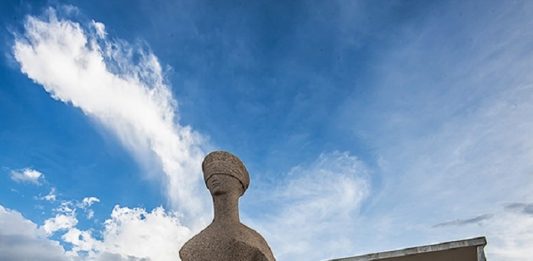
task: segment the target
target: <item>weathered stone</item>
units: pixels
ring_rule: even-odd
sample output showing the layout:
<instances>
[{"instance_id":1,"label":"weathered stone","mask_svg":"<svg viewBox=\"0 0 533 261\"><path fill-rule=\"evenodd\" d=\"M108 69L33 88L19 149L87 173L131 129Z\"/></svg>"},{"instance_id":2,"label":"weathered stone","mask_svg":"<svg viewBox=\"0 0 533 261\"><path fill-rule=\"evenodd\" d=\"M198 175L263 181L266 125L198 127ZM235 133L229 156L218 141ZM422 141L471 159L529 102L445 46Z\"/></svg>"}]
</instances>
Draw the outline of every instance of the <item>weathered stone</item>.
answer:
<instances>
[{"instance_id":1,"label":"weathered stone","mask_svg":"<svg viewBox=\"0 0 533 261\"><path fill-rule=\"evenodd\" d=\"M243 163L235 156L227 152L217 151L207 155L202 164L206 185L212 196L214 208L214 221L198 234L184 244L179 253L182 261L271 261L275 259L267 243L260 234L240 222L238 206L239 197L246 191L250 182L249 175Z\"/></svg>"}]
</instances>

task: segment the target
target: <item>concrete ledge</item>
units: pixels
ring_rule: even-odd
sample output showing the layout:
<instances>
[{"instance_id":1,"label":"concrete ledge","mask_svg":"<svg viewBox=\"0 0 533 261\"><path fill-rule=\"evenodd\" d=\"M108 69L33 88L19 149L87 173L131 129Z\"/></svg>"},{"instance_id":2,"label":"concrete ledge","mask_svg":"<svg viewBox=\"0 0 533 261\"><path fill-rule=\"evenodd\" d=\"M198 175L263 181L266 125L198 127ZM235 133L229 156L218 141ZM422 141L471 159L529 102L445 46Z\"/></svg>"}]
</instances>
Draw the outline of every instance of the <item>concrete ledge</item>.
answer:
<instances>
[{"instance_id":1,"label":"concrete ledge","mask_svg":"<svg viewBox=\"0 0 533 261\"><path fill-rule=\"evenodd\" d=\"M425 253L448 250L452 249L468 247L478 247L482 252L483 247L487 244L486 237L477 237L475 238L448 242L430 245L414 247L397 250L375 253L352 257L333 259L330 261L364 261L377 260L381 259L399 257L417 254Z\"/></svg>"}]
</instances>

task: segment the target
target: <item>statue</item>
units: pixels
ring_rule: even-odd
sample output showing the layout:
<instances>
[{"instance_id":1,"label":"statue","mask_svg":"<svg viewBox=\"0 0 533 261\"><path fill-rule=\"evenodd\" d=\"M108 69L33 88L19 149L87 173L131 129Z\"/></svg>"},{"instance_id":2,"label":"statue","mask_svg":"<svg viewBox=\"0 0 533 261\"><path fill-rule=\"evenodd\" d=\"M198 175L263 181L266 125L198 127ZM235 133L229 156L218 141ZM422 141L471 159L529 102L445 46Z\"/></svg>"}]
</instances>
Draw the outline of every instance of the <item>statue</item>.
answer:
<instances>
[{"instance_id":1,"label":"statue","mask_svg":"<svg viewBox=\"0 0 533 261\"><path fill-rule=\"evenodd\" d=\"M224 151L216 151L208 154L201 165L206 185L212 196L214 208L214 218L213 222L187 242L179 251L179 255L182 261L276 261L267 243L260 234L240 222L238 206L239 197L243 195L250 183L249 175L244 165L236 156Z\"/></svg>"}]
</instances>

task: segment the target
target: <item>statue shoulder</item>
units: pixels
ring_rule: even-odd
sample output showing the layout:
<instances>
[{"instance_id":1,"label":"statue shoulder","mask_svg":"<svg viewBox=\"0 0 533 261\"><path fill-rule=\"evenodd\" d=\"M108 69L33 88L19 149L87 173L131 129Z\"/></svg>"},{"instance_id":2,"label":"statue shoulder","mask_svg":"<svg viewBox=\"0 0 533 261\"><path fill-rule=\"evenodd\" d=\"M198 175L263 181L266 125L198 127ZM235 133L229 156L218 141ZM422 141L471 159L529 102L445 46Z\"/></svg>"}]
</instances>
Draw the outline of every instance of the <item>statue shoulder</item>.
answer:
<instances>
[{"instance_id":1,"label":"statue shoulder","mask_svg":"<svg viewBox=\"0 0 533 261\"><path fill-rule=\"evenodd\" d=\"M265 258L264 260L272 261L275 260L275 259L269 246L267 242L263 237L263 236L253 229L243 224L242 223L242 227L245 232L246 238L249 244L260 251L264 256Z\"/></svg>"},{"instance_id":2,"label":"statue shoulder","mask_svg":"<svg viewBox=\"0 0 533 261\"><path fill-rule=\"evenodd\" d=\"M209 231L205 231L208 229L204 229L199 233L194 236L185 243L181 248L179 252L180 258L183 260L193 260L197 259L192 257L196 257L200 251L207 249L206 244L209 245L210 238L209 233Z\"/></svg>"},{"instance_id":3,"label":"statue shoulder","mask_svg":"<svg viewBox=\"0 0 533 261\"><path fill-rule=\"evenodd\" d=\"M266 241L258 232L251 228L243 224L242 223L242 227L245 232L246 235L251 237L256 240L266 244Z\"/></svg>"},{"instance_id":4,"label":"statue shoulder","mask_svg":"<svg viewBox=\"0 0 533 261\"><path fill-rule=\"evenodd\" d=\"M220 228L211 226L211 225L206 228L186 242L179 251L180 259L186 261L196 261L213 260L215 254L219 260L245 260L268 261L275 261L273 254L265 239L256 231L243 224L236 226L232 229L225 229L225 235L221 237ZM229 252L221 251L223 249L232 249Z\"/></svg>"}]
</instances>

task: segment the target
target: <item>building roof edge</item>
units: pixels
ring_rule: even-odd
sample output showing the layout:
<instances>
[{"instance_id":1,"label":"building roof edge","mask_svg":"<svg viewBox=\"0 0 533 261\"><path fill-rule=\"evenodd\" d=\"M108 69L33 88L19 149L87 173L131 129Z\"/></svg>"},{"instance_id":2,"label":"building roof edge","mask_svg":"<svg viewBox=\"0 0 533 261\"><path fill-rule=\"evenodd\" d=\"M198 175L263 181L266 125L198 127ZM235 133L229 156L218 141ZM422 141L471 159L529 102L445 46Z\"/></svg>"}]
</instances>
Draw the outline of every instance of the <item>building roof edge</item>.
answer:
<instances>
[{"instance_id":1,"label":"building roof edge","mask_svg":"<svg viewBox=\"0 0 533 261\"><path fill-rule=\"evenodd\" d=\"M487 242L485 237L477 237L463 240L451 241L442 243L413 247L397 250L374 253L351 257L333 259L330 261L366 261L405 256L410 255L424 253L447 250L466 247L470 247L485 246Z\"/></svg>"}]
</instances>

